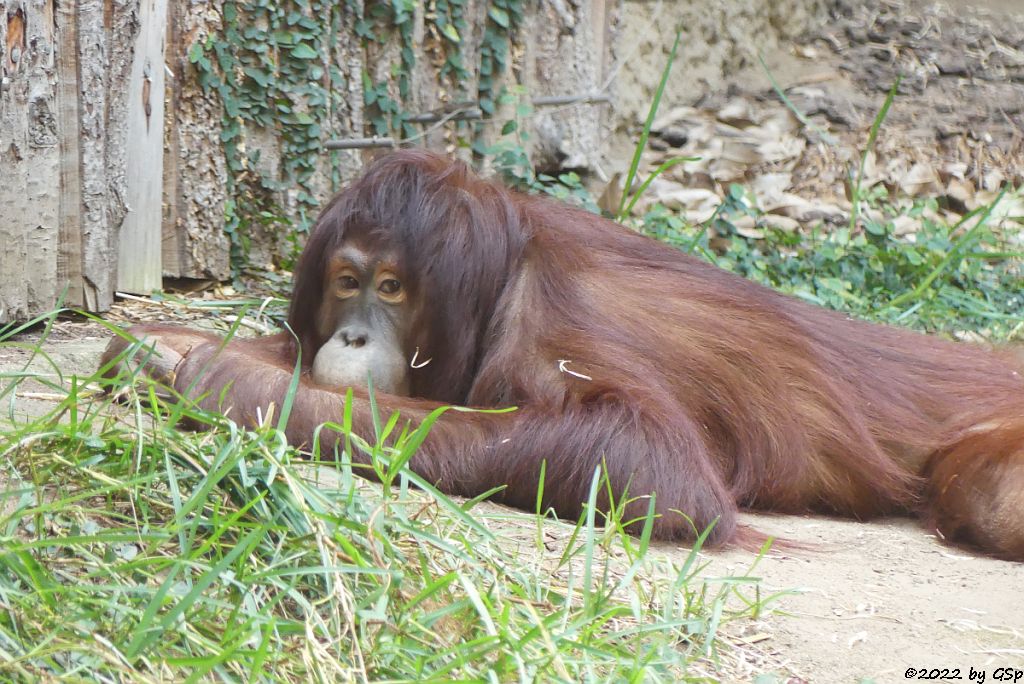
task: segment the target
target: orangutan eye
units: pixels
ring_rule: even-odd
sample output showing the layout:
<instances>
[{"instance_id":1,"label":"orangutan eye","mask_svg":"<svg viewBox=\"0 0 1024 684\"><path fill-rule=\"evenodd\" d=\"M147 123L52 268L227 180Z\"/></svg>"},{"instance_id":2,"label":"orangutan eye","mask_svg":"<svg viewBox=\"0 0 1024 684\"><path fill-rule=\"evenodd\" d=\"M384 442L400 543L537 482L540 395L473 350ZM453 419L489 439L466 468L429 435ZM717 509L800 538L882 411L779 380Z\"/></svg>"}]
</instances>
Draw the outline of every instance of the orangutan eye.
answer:
<instances>
[{"instance_id":1,"label":"orangutan eye","mask_svg":"<svg viewBox=\"0 0 1024 684\"><path fill-rule=\"evenodd\" d=\"M355 290L359 289L359 283L354 277L347 275L340 277L338 282L339 286L342 290Z\"/></svg>"},{"instance_id":2,"label":"orangutan eye","mask_svg":"<svg viewBox=\"0 0 1024 684\"><path fill-rule=\"evenodd\" d=\"M378 288L380 292L386 295L396 295L401 289L401 283L396 279L385 279L379 284Z\"/></svg>"}]
</instances>

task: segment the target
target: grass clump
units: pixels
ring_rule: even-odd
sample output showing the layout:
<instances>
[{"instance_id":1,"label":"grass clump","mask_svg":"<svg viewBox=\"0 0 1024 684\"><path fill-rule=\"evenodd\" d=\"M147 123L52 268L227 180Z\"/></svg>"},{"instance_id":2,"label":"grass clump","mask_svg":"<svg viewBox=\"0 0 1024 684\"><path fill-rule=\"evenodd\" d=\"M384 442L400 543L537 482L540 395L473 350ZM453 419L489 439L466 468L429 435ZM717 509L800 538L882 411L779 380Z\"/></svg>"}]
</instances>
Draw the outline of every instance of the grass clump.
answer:
<instances>
[{"instance_id":1,"label":"grass clump","mask_svg":"<svg viewBox=\"0 0 1024 684\"><path fill-rule=\"evenodd\" d=\"M65 396L51 413L32 419L17 414L11 403L0 427L0 679L30 681L53 678L70 681L682 681L706 676L720 652L722 623L757 612L763 603L751 577L704 582L696 550L676 564L647 551L647 536L629 537L616 516L604 522L592 512L577 524L541 524L541 519L475 501L455 501L421 482L402 465L418 438L415 430L403 433L392 447L351 437L350 448L371 452L385 487L358 478L345 453L323 455L323 463L302 459L272 426L249 433L218 417L207 433L181 432L173 426L179 412L148 391L119 408L85 394L96 378L71 379L28 370L4 375L4 394L12 400L25 382ZM142 408L144 400L158 403L157 413ZM595 474L593 497L603 484ZM381 435L395 427L386 420Z\"/></svg>"}]
</instances>

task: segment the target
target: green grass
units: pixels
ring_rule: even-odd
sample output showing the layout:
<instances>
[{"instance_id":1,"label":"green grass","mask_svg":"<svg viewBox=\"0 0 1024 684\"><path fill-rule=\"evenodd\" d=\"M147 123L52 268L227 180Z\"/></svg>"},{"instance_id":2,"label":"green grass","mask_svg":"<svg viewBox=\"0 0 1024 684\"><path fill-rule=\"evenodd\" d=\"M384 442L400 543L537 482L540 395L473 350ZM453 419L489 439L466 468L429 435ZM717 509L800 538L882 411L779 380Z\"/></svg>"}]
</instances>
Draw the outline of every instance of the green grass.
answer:
<instances>
[{"instance_id":1,"label":"green grass","mask_svg":"<svg viewBox=\"0 0 1024 684\"><path fill-rule=\"evenodd\" d=\"M205 433L182 432L172 426L178 412L145 391L118 407L84 389L96 380L39 373L36 364L0 377L8 414L0 425L0 680L125 681L683 681L704 678L723 657L722 629L729 621L759 613L765 602L753 577L709 578L696 550L674 562L648 550L648 536L629 537L617 515L604 522L590 510L575 526L474 501L454 501L422 483L402 465L422 435L408 430L390 447L352 437L349 448L370 452L384 487L358 478L344 456L319 465L299 458L274 427L246 433L221 418ZM27 419L14 412L17 396L28 384L64 398L47 415ZM402 427L384 420L380 434ZM595 476L592 497L603 483Z\"/></svg>"}]
</instances>

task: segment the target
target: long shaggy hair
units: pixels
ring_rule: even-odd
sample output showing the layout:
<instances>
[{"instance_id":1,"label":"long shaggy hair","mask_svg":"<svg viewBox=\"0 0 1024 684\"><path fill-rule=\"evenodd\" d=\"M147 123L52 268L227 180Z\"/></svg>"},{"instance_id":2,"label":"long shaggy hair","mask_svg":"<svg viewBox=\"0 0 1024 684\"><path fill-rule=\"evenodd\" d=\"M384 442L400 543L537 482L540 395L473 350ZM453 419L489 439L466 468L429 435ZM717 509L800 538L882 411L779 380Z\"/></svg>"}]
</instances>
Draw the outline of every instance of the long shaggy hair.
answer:
<instances>
[{"instance_id":1,"label":"long shaggy hair","mask_svg":"<svg viewBox=\"0 0 1024 684\"><path fill-rule=\"evenodd\" d=\"M410 465L449 493L474 495L500 485L504 502L533 509L541 464L546 462L545 504L568 517L580 513L595 468L604 463L614 497L656 495L657 535L684 539L714 522L713 543L735 539L737 507L793 511L820 510L862 518L892 512L917 512L944 536L977 545L991 553L1024 560L1024 379L1019 361L1004 353L862 321L776 293L598 216L544 198L522 195L474 175L465 165L422 151L400 151L381 158L324 209L299 263L289 318L308 365L322 343L316 323L328 262L343 244L397 251L413 307L410 346L422 350L433 362L411 370L411 398L379 396L379 406L416 420L445 402L483 408L518 406L509 414L445 413ZM243 416L280 397L288 385L290 357L268 370L229 346L198 386L223 397ZM300 390L288 430L289 440L307 444L317 425L339 419L339 394L307 383ZM354 430L372 430L368 403L360 399L354 409ZM191 357L211 358L212 352L188 355L175 384L196 380ZM645 500L628 505L626 517L646 512Z\"/></svg>"}]
</instances>

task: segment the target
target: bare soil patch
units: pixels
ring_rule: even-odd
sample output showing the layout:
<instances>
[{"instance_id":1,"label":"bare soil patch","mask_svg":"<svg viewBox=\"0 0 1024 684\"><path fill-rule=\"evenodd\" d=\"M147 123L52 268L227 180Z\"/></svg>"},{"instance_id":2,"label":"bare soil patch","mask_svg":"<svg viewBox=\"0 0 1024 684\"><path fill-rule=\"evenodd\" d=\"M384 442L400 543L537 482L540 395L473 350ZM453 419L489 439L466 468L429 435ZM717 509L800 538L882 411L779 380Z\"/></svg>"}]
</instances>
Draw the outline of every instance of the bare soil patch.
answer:
<instances>
[{"instance_id":1,"label":"bare soil patch","mask_svg":"<svg viewBox=\"0 0 1024 684\"><path fill-rule=\"evenodd\" d=\"M781 591L790 592L771 605L775 611L751 629L771 637L754 645L779 660L790 674L810 682L858 682L867 677L878 682L899 682L918 678L905 676L912 667L919 675L933 669L959 669L963 681L968 681L970 669L986 672L988 682L999 667L1024 668L1024 564L979 557L967 551L945 545L908 518L863 522L816 517L749 515L744 520L760 530L807 546L807 551L771 551L750 574L762 578L762 596ZM750 566L750 553L731 550L709 555L711 575L738 574Z\"/></svg>"}]
</instances>

